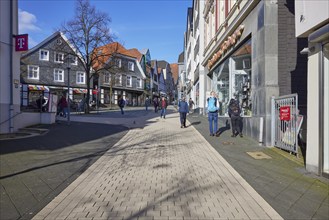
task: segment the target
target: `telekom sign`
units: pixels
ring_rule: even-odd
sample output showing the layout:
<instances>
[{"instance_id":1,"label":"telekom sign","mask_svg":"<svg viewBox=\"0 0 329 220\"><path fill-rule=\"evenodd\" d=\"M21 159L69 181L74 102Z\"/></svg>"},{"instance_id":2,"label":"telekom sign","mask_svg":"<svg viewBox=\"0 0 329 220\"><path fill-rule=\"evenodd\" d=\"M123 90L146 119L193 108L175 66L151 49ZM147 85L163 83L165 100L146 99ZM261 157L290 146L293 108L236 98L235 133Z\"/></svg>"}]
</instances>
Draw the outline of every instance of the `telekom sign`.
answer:
<instances>
[{"instance_id":1,"label":"telekom sign","mask_svg":"<svg viewBox=\"0 0 329 220\"><path fill-rule=\"evenodd\" d=\"M16 35L15 38L15 51L27 51L28 49L28 34L24 34L22 35Z\"/></svg>"}]
</instances>

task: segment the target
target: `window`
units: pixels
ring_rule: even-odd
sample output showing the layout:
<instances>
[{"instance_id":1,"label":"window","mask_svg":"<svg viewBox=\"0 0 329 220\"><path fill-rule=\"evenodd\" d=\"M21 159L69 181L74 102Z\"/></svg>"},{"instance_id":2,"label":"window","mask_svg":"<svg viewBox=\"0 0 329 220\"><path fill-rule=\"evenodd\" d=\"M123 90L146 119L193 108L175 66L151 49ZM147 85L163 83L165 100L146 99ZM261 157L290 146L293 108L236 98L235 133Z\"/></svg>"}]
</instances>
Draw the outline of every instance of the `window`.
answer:
<instances>
[{"instance_id":1,"label":"window","mask_svg":"<svg viewBox=\"0 0 329 220\"><path fill-rule=\"evenodd\" d=\"M134 71L134 63L129 61L128 64L128 70L130 71Z\"/></svg>"},{"instance_id":2,"label":"window","mask_svg":"<svg viewBox=\"0 0 329 220\"><path fill-rule=\"evenodd\" d=\"M47 50L41 49L39 52L39 60L49 61L49 51Z\"/></svg>"},{"instance_id":3,"label":"window","mask_svg":"<svg viewBox=\"0 0 329 220\"><path fill-rule=\"evenodd\" d=\"M77 65L78 64L78 60L76 56L71 56L71 60L70 58L71 63L69 64L73 65Z\"/></svg>"},{"instance_id":4,"label":"window","mask_svg":"<svg viewBox=\"0 0 329 220\"><path fill-rule=\"evenodd\" d=\"M64 82L64 70L60 69L54 69L54 81L57 82Z\"/></svg>"},{"instance_id":5,"label":"window","mask_svg":"<svg viewBox=\"0 0 329 220\"><path fill-rule=\"evenodd\" d=\"M110 84L111 80L111 74L109 73L105 73L104 76L104 84Z\"/></svg>"},{"instance_id":6,"label":"window","mask_svg":"<svg viewBox=\"0 0 329 220\"><path fill-rule=\"evenodd\" d=\"M137 78L137 86L136 84L137 88L142 88L142 80L139 78Z\"/></svg>"},{"instance_id":7,"label":"window","mask_svg":"<svg viewBox=\"0 0 329 220\"><path fill-rule=\"evenodd\" d=\"M126 81L126 86L128 87L132 87L132 77L131 76L127 76Z\"/></svg>"},{"instance_id":8,"label":"window","mask_svg":"<svg viewBox=\"0 0 329 220\"><path fill-rule=\"evenodd\" d=\"M122 75L118 74L115 76L115 84L118 85L122 85Z\"/></svg>"},{"instance_id":9,"label":"window","mask_svg":"<svg viewBox=\"0 0 329 220\"><path fill-rule=\"evenodd\" d=\"M121 68L121 59L117 59L119 58L115 59L115 65L117 68Z\"/></svg>"},{"instance_id":10,"label":"window","mask_svg":"<svg viewBox=\"0 0 329 220\"><path fill-rule=\"evenodd\" d=\"M213 81L214 85L212 87L217 89L218 97L220 102L222 103L220 115L226 115L230 99L233 98L237 99L239 102L244 116L251 116L251 51L251 40L248 40L245 44L240 47L227 59L219 66L214 70Z\"/></svg>"},{"instance_id":11,"label":"window","mask_svg":"<svg viewBox=\"0 0 329 220\"><path fill-rule=\"evenodd\" d=\"M60 53L56 52L54 54L54 62L59 63L64 63L64 53Z\"/></svg>"},{"instance_id":12,"label":"window","mask_svg":"<svg viewBox=\"0 0 329 220\"><path fill-rule=\"evenodd\" d=\"M77 72L77 76L76 81L77 84L85 84L85 73L83 72Z\"/></svg>"},{"instance_id":13,"label":"window","mask_svg":"<svg viewBox=\"0 0 329 220\"><path fill-rule=\"evenodd\" d=\"M39 79L39 66L28 65L28 77L26 78L31 79Z\"/></svg>"}]
</instances>

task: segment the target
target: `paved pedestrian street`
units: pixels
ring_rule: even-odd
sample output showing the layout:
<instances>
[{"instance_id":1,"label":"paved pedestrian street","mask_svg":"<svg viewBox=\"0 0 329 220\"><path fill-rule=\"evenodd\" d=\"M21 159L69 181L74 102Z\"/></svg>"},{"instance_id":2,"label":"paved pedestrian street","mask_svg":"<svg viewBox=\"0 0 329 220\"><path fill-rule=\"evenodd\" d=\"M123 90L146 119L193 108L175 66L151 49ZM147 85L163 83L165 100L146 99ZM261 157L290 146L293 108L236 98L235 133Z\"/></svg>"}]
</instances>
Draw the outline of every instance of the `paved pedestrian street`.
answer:
<instances>
[{"instance_id":1,"label":"paved pedestrian street","mask_svg":"<svg viewBox=\"0 0 329 220\"><path fill-rule=\"evenodd\" d=\"M180 128L179 117L178 113L168 114L166 119L155 118L149 119L143 128L133 128L115 145L101 157L41 211L35 215L33 219L163 219L277 219L282 219L280 215L257 193L191 125L186 128Z\"/></svg>"}]
</instances>

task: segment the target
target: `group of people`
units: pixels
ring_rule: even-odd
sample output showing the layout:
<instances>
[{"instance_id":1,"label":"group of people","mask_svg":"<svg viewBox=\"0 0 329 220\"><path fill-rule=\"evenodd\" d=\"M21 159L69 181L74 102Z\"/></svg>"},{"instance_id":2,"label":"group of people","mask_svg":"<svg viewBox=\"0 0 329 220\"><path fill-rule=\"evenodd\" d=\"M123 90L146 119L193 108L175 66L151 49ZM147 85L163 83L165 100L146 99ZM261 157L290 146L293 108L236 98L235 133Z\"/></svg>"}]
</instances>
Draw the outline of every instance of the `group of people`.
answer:
<instances>
[{"instance_id":1,"label":"group of people","mask_svg":"<svg viewBox=\"0 0 329 220\"><path fill-rule=\"evenodd\" d=\"M217 138L220 134L218 130L218 113L220 109L220 105L218 100L214 91L212 91L209 98L207 98L207 104L208 116L209 126L210 136L215 136L216 134ZM232 133L231 137L235 137L238 135L241 137L243 137L241 126L242 124L241 109L239 105L238 101L232 98L229 103L228 108L228 114L231 120L231 125Z\"/></svg>"},{"instance_id":2,"label":"group of people","mask_svg":"<svg viewBox=\"0 0 329 220\"><path fill-rule=\"evenodd\" d=\"M217 97L215 92L213 90L207 100L207 107L209 127L210 136L219 136L220 132L218 130L218 116L220 108L220 104ZM232 98L229 103L228 110L228 114L231 120L232 133L231 137L235 137L238 135L241 137L243 137L241 126L242 124L241 109L239 105L238 101ZM186 128L186 119L187 113L189 113L194 104L193 100L189 99L189 105L186 101L185 96L180 101L178 105L178 111L180 114L180 120L181 128Z\"/></svg>"}]
</instances>

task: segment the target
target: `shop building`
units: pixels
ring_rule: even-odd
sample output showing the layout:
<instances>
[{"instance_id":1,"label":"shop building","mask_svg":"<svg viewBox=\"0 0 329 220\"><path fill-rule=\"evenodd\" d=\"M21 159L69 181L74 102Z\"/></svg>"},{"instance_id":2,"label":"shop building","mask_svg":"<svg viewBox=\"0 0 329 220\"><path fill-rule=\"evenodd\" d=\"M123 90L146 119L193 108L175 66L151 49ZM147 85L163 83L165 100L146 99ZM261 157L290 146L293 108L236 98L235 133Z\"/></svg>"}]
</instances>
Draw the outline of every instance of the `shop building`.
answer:
<instances>
[{"instance_id":1,"label":"shop building","mask_svg":"<svg viewBox=\"0 0 329 220\"><path fill-rule=\"evenodd\" d=\"M59 97L63 95L69 97L71 101L71 107L78 110L78 106L85 98L87 92L86 75L84 67L74 47L70 44L65 35L60 32L55 32L55 33L22 55L20 72L21 78L21 109L24 111L39 110L37 106L36 101L41 95L49 98L50 94L55 94Z\"/></svg>"},{"instance_id":2,"label":"shop building","mask_svg":"<svg viewBox=\"0 0 329 220\"><path fill-rule=\"evenodd\" d=\"M145 100L144 89L146 76L139 62L141 54L135 49L128 50L118 43L117 42L111 43L98 48L97 49L98 52L104 54L104 66L94 65L95 70L102 69L100 76L97 83L99 85L100 91L99 98L102 104L109 106L113 104L117 105L119 97L123 97L127 106L139 106L143 105Z\"/></svg>"},{"instance_id":3,"label":"shop building","mask_svg":"<svg viewBox=\"0 0 329 220\"><path fill-rule=\"evenodd\" d=\"M237 99L242 107L243 117L243 132L267 146L271 146L271 98L294 93L298 93L300 113L306 114L307 96L306 58L299 54L299 49L308 43L303 39L296 39L294 28L294 1L279 0L275 1L262 1L258 0L242 1L219 1L209 0L204 2L203 16L205 20L204 43L204 59L202 64L206 69L209 81L205 92L215 91L218 95L221 105L220 115L226 118L228 105L231 98Z\"/></svg>"},{"instance_id":4,"label":"shop building","mask_svg":"<svg viewBox=\"0 0 329 220\"><path fill-rule=\"evenodd\" d=\"M308 58L307 63L308 66L307 71L308 80L307 89L308 90L307 97L307 138L306 161L306 169L310 171L329 178L329 91L329 9L329 2L319 0L313 1L303 0L295 1L296 14L295 12L296 32L296 38L308 38L308 43L304 48L300 48L300 52L306 57Z\"/></svg>"}]
</instances>

